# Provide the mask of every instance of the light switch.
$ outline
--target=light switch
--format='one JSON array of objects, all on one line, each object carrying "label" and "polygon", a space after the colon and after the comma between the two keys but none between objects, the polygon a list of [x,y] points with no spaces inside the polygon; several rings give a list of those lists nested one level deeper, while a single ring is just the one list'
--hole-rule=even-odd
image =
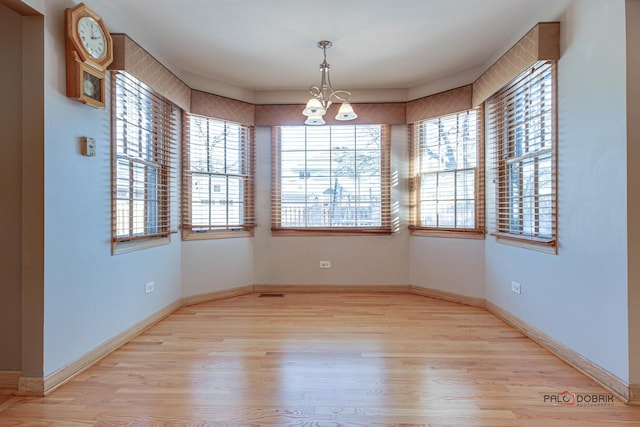
[{"label": "light switch", "polygon": [[90,137],[81,137],[81,149],[82,155],[90,157],[94,157],[96,154],[96,146],[95,139]]}]

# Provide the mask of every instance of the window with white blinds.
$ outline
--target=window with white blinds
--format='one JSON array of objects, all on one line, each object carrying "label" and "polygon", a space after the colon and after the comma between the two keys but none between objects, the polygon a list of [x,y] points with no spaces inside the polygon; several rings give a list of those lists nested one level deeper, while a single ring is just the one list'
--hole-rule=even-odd
[{"label": "window with white blinds", "polygon": [[390,127],[385,125],[352,125],[348,126],[286,126],[273,128],[272,199],[272,229],[275,234],[307,233],[326,234],[349,233],[392,233],[390,198]]},{"label": "window with white blinds", "polygon": [[411,182],[411,216],[410,227],[413,235],[478,238],[484,236],[484,183],[481,131],[482,109],[475,109],[417,122],[412,125],[410,170]]},{"label": "window with white blinds", "polygon": [[175,105],[154,93],[145,85],[125,72],[113,72],[112,88],[112,232],[113,252],[166,243],[171,231],[170,205],[172,198],[172,187],[171,182],[175,177],[175,169],[172,163],[175,156],[178,123],[180,111]]},{"label": "window with white blinds", "polygon": [[533,248],[555,253],[557,220],[556,179],[556,93],[555,62],[545,61],[536,64],[487,101],[488,133],[492,151],[492,177],[495,184],[495,209],[494,213],[495,235],[499,238],[521,241]]},{"label": "window with white blinds", "polygon": [[195,115],[185,115],[183,138],[183,195],[182,226],[184,239],[193,239],[231,237],[240,237],[252,235],[254,224],[254,184],[253,133],[250,127],[217,119]]}]

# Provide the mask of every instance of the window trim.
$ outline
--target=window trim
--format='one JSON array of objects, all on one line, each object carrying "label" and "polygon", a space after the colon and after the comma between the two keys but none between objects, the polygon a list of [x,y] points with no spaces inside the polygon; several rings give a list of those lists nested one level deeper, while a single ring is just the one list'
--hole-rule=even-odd
[{"label": "window trim", "polygon": [[[183,116],[183,134],[181,150],[182,156],[182,206],[181,235],[183,241],[220,239],[253,237],[255,228],[255,133],[254,127],[231,121],[186,112]],[[247,176],[244,182],[244,217],[248,221],[240,228],[223,228],[200,231],[194,231],[189,223],[191,210],[192,198],[188,149],[190,143],[189,138],[190,118],[194,116],[227,124],[232,123],[245,129],[245,144],[247,168]],[[210,223],[209,227],[216,227]]]},{"label": "window trim", "polygon": [[[272,217],[271,232],[272,236],[287,236],[291,237],[304,236],[345,236],[388,235],[394,234],[393,222],[391,208],[391,125],[379,124],[381,131],[381,161],[381,219],[382,223],[380,227],[281,227],[276,222],[280,218],[281,206],[281,194],[280,190],[281,176],[280,150],[281,144],[280,136],[281,126],[272,126],[272,185],[271,208]],[[358,126],[356,125],[332,125],[337,126]]]},{"label": "window trim", "polygon": [[[486,235],[485,224],[485,187],[484,110],[483,105],[475,108],[445,114],[421,120],[410,125],[410,140],[409,179],[410,209],[409,228],[411,236],[448,238],[484,240]],[[475,182],[475,192],[474,196],[475,206],[475,228],[433,227],[419,225],[420,219],[420,192],[421,174],[417,162],[421,161],[417,151],[420,145],[418,140],[420,133],[417,128],[426,122],[476,110],[476,153]]]},{"label": "window trim", "polygon": [[[172,230],[171,211],[171,206],[173,199],[172,187],[175,171],[174,163],[178,136],[175,131],[178,125],[180,110],[177,106],[157,93],[143,82],[124,71],[113,71],[109,74],[111,78],[110,116],[111,126],[111,251],[113,255],[169,244],[171,240],[169,236],[177,231]],[[118,223],[117,218],[117,195],[118,139],[116,130],[118,121],[117,115],[118,97],[117,87],[119,78],[128,80],[138,88],[148,94],[150,103],[163,102],[163,108],[170,110],[163,113],[170,119],[159,121],[163,137],[158,139],[163,146],[156,149],[166,157],[166,162],[158,163],[158,176],[164,184],[157,184],[161,186],[165,184],[166,188],[158,197],[157,217],[165,219],[158,227],[163,229],[160,232],[118,237],[117,232]]]},{"label": "window trim", "polygon": [[[549,64],[551,73],[551,147],[533,155],[526,154],[508,159],[499,159],[496,146],[498,144],[497,137],[502,137],[501,144],[506,144],[504,137],[509,130],[496,130],[494,125],[489,131],[493,152],[492,163],[495,191],[494,195],[495,203],[495,211],[493,221],[493,231],[489,234],[496,238],[496,243],[552,254],[558,254],[558,172],[557,168],[558,138],[558,112],[557,89],[558,82],[557,75],[557,61],[553,60],[538,61],[506,85],[487,100],[484,104],[494,103],[494,98],[510,92],[522,82],[532,71]],[[504,171],[514,162],[528,158],[537,158],[547,154],[551,154],[551,188],[553,192],[551,201],[552,209],[551,238],[532,235],[514,234],[500,230],[498,225],[501,210],[506,209],[499,206],[506,201],[511,201],[510,197],[503,195],[499,189],[503,186],[509,187],[510,180]],[[487,123],[493,119],[493,111],[487,114]],[[487,104],[487,111],[492,110]],[[511,106],[502,106],[508,108],[514,108]],[[504,184],[500,180],[507,180]]]}]

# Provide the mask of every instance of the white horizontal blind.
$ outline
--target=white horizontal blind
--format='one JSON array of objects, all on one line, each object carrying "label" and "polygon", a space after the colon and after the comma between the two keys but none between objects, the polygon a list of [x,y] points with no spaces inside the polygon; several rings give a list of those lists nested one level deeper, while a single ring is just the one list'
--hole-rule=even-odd
[{"label": "white horizontal blind", "polygon": [[301,230],[312,231],[391,233],[389,148],[390,144],[390,127],[385,125],[352,125],[348,126],[289,126],[273,128],[273,162],[272,227],[273,231],[286,230]]},{"label": "white horizontal blind", "polygon": [[241,231],[252,231],[255,223],[254,212],[254,186],[253,133],[250,127],[222,120],[195,115],[185,115],[183,146],[183,228],[187,233],[229,233]]},{"label": "white horizontal blind", "polygon": [[413,123],[411,159],[412,195],[411,229],[447,231],[471,231],[481,233],[484,227],[483,165],[481,137],[482,109],[474,109]]},{"label": "white horizontal blind", "polygon": [[151,91],[146,85],[124,72],[113,72],[112,87],[112,160],[113,164],[112,177],[112,236],[115,243],[159,237],[166,237],[172,232],[171,227],[170,206],[172,198],[172,189],[171,182],[175,177],[175,169],[172,165],[176,150],[177,126],[180,111],[175,105]]},{"label": "white horizontal blind", "polygon": [[488,135],[492,152],[492,178],[495,185],[495,209],[492,213],[496,234],[555,246],[557,226],[556,167],[556,121],[555,62],[547,61],[536,64],[487,101],[488,125]]}]

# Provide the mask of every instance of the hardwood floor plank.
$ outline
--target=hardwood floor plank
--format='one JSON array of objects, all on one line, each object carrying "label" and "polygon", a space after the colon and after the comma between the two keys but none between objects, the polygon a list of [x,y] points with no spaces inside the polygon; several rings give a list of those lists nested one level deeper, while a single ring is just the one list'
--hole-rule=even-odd
[{"label": "hardwood floor plank", "polygon": [[0,425],[33,426],[254,426],[379,426],[384,425],[580,427],[640,425],[640,408],[626,406],[616,399],[603,405],[556,406],[549,399],[567,390],[580,397],[610,393],[483,309],[409,294],[365,294],[341,293],[288,293],[282,298],[260,298],[252,294],[184,307],[83,372],[45,398],[22,397],[5,400],[0,407]]}]

